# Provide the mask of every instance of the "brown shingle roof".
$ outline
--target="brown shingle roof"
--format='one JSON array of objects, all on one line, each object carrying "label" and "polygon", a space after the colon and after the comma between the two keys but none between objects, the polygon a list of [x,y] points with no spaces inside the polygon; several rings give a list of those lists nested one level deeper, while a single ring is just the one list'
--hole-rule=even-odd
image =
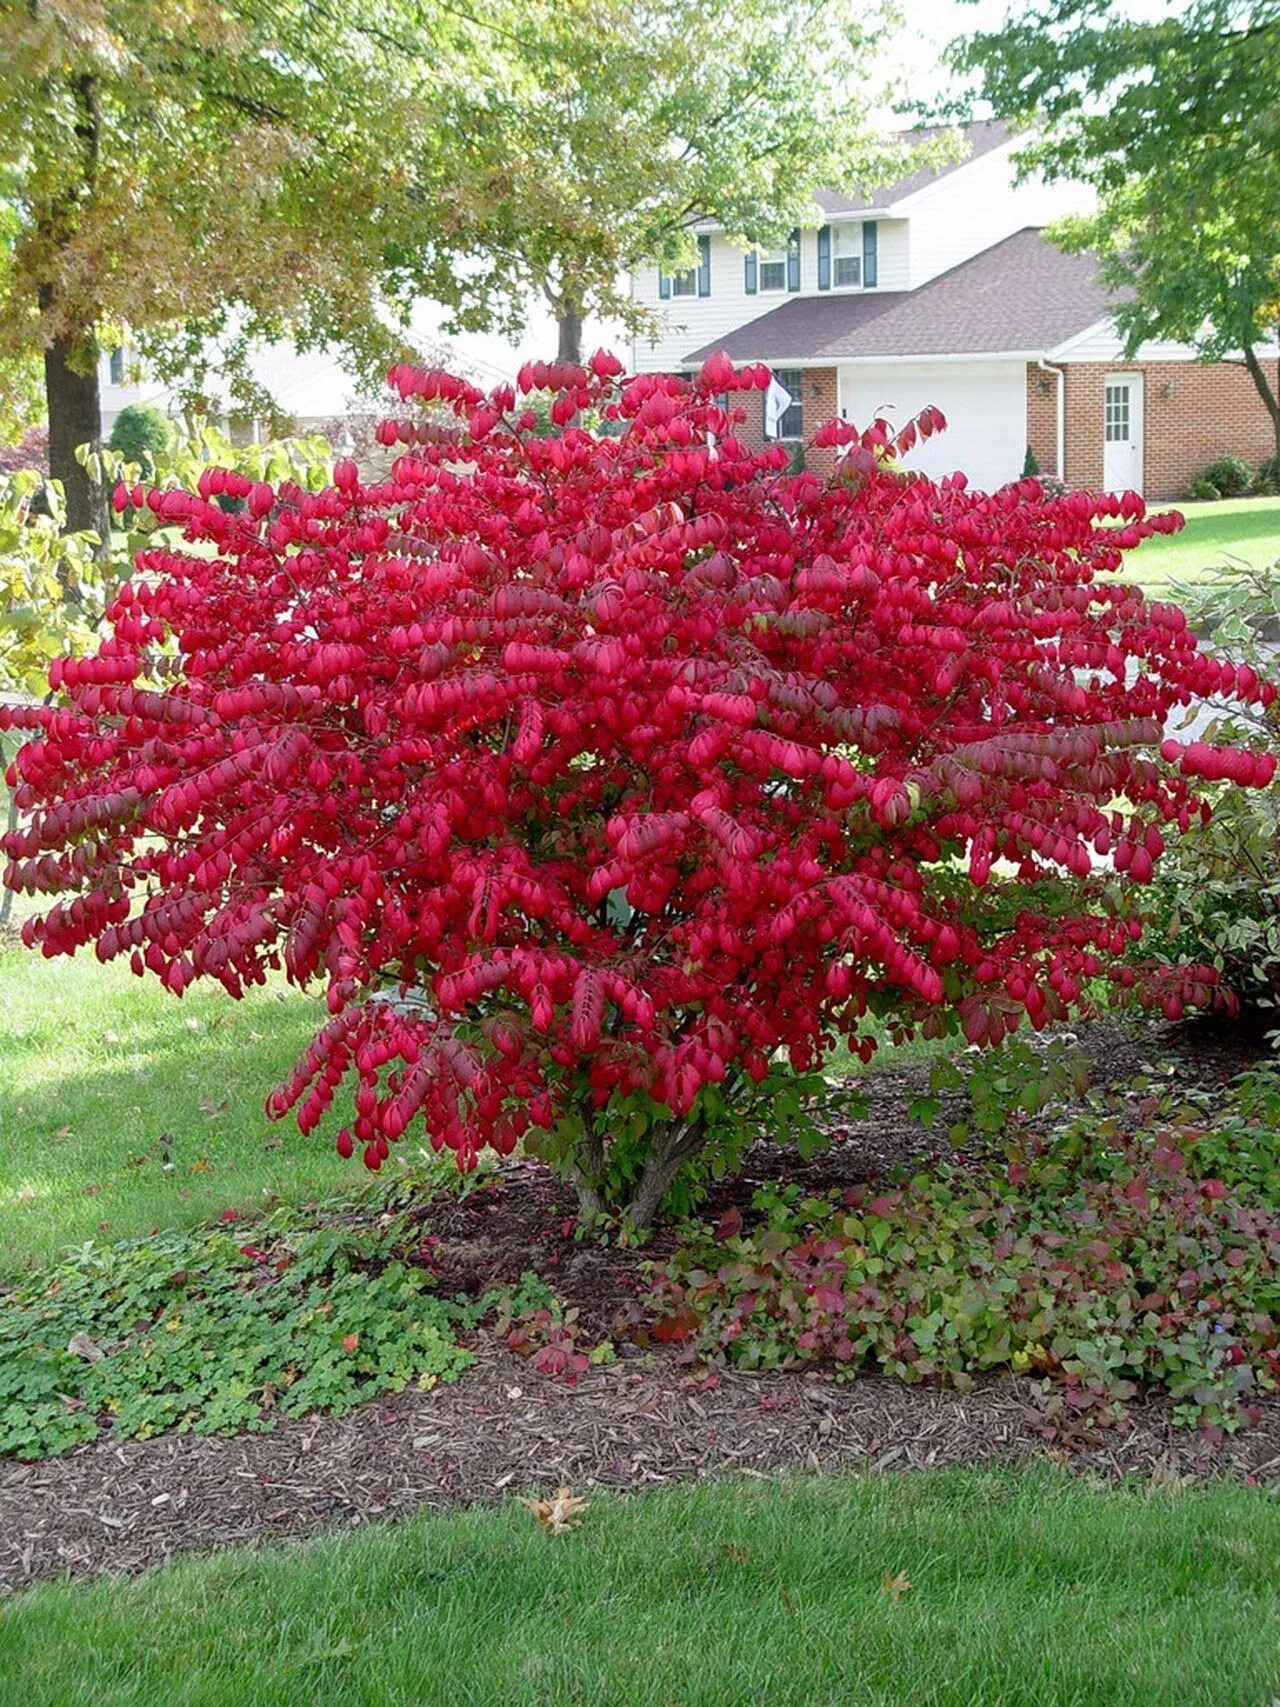
[{"label": "brown shingle roof", "polygon": [[[865,194],[854,195],[831,189],[815,191],[814,200],[825,214],[837,216],[890,206],[1008,141],[1014,132],[1004,120],[979,121],[960,128],[965,146],[961,157],[941,165],[919,168]],[[906,149],[945,134],[954,127],[941,126],[922,128],[902,133],[901,139]]]},{"label": "brown shingle roof", "polygon": [[1047,241],[1039,230],[1027,227],[911,292],[824,293],[795,298],[685,357],[685,365],[695,366],[719,349],[737,361],[794,362],[1048,350],[1104,318],[1115,302],[1098,280],[1095,255],[1068,255]]}]

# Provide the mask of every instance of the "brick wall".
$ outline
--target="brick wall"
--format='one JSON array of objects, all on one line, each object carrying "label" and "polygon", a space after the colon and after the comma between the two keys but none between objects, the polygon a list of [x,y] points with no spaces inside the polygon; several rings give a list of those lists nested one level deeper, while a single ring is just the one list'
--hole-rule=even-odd
[{"label": "brick wall", "polygon": [[[1140,371],[1145,375],[1145,494],[1150,500],[1167,501],[1184,497],[1189,481],[1212,459],[1230,451],[1255,464],[1275,451],[1271,421],[1245,368],[1227,363],[1174,362],[1146,364],[1066,364],[1065,437],[1067,483],[1073,487],[1100,488],[1104,483],[1102,422],[1104,381],[1107,374]],[[1028,431],[1033,431],[1033,401],[1038,423],[1040,403],[1055,399],[1034,397],[1029,368],[1028,393]],[[1041,456],[1041,470],[1050,471],[1053,453],[1047,461]]]},{"label": "brick wall", "polygon": [[[806,440],[838,413],[838,388],[837,371],[833,368],[810,368],[802,371],[801,397],[803,412],[803,430]],[[733,401],[740,407],[745,402],[747,417],[741,431],[742,440],[753,449],[763,448],[764,442],[764,392],[754,391],[735,394]],[[818,474],[828,473],[834,465],[835,451],[829,448],[817,450],[806,449],[806,466]]]},{"label": "brick wall", "polygon": [[1057,408],[1056,389],[1059,382],[1054,376],[1029,363],[1027,367],[1027,441],[1034,454],[1041,474],[1057,476]]}]

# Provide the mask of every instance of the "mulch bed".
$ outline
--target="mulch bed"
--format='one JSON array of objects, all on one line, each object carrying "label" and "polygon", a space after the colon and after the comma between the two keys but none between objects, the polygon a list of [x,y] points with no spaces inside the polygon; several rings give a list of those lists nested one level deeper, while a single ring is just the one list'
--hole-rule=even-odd
[{"label": "mulch bed", "polygon": [[[558,1486],[640,1488],[712,1473],[764,1474],[778,1469],[883,1471],[1015,1461],[1049,1451],[1031,1384],[1015,1376],[985,1380],[968,1393],[906,1385],[874,1374],[841,1383],[814,1373],[753,1375],[721,1370],[711,1385],[672,1352],[619,1343],[619,1362],[591,1369],[575,1388],[536,1373],[530,1363],[493,1344],[481,1344],[478,1364],[455,1386],[372,1401],[350,1416],[290,1420],[268,1434],[229,1438],[168,1435],[146,1442],[101,1439],[50,1461],[0,1468],[0,1593],[52,1575],[142,1569],[176,1554],[395,1517]],[[445,1290],[474,1292],[536,1270],[598,1338],[610,1335],[621,1307],[642,1287],[642,1265],[665,1249],[661,1236],[641,1252],[572,1241],[573,1199],[543,1169],[518,1162],[466,1199],[433,1198],[415,1219]],[[927,1086],[927,1066],[876,1075],[872,1120],[834,1124],[832,1146],[805,1164],[773,1144],[753,1147],[742,1176],[715,1194],[710,1213],[746,1199],[763,1180],[786,1177],[813,1189],[855,1183],[950,1152],[948,1110],[933,1133],[922,1131],[905,1110]],[[1083,1445],[1068,1461],[1103,1475],[1139,1473],[1161,1483],[1184,1475],[1233,1474],[1280,1481],[1280,1400],[1272,1400],[1258,1426],[1216,1445],[1171,1423],[1171,1407],[1155,1401],[1135,1406],[1128,1422]],[[1095,1061],[1095,1082],[1123,1085],[1155,1064],[1178,1080],[1221,1085],[1257,1057],[1258,1047],[1230,1032],[1128,1028],[1107,1023],[1081,1035]]]},{"label": "mulch bed", "polygon": [[[487,1357],[456,1386],[372,1403],[350,1416],[289,1421],[271,1434],[232,1438],[163,1437],[153,1441],[91,1444],[45,1464],[10,1466],[0,1482],[0,1585],[11,1591],[43,1576],[141,1569],[179,1553],[358,1524],[569,1485],[578,1493],[597,1487],[640,1489],[713,1473],[762,1474],[780,1469],[882,1471],[1023,1461],[1046,1450],[1028,1385],[1014,1378],[985,1383],[967,1396],[867,1375],[845,1384],[801,1376],[722,1374],[716,1388],[702,1391],[665,1357],[592,1370],[575,1389],[535,1374],[527,1363],[504,1351]],[[1216,1447],[1171,1424],[1166,1406],[1137,1406],[1127,1427],[1070,1459],[1074,1466],[1110,1476],[1136,1472],[1159,1484],[1181,1476],[1233,1473],[1269,1481],[1280,1478],[1280,1405],[1270,1404],[1261,1425]]]}]

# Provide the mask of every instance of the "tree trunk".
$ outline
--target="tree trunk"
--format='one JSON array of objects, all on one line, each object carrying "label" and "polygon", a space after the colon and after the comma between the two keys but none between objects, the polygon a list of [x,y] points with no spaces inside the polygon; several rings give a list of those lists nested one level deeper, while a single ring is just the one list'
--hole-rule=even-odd
[{"label": "tree trunk", "polygon": [[583,1140],[570,1174],[576,1191],[580,1218],[585,1222],[610,1213],[620,1213],[636,1228],[650,1227],[665,1197],[684,1165],[701,1151],[707,1142],[707,1129],[697,1121],[673,1120],[654,1133],[650,1149],[630,1203],[623,1210],[606,1200],[604,1176],[607,1152],[603,1136],[587,1112],[584,1116]]},{"label": "tree trunk", "polygon": [[561,303],[557,308],[558,340],[557,360],[561,363],[582,364],[582,340],[583,322],[581,313],[576,306]]},{"label": "tree trunk", "polygon": [[109,508],[104,485],[92,480],[75,456],[78,445],[101,446],[101,414],[97,364],[92,362],[87,373],[76,365],[76,348],[66,339],[56,339],[46,350],[44,361],[46,399],[49,427],[49,459],[51,476],[62,483],[66,498],[66,531],[92,530],[98,534],[105,547],[109,537]]},{"label": "tree trunk", "polygon": [[578,1202],[579,1218],[584,1221],[595,1221],[607,1212],[601,1187],[605,1160],[605,1149],[602,1136],[593,1122],[590,1104],[583,1109],[583,1141],[580,1161],[571,1169]]},{"label": "tree trunk", "polygon": [[1280,401],[1277,397],[1276,390],[1269,382],[1258,355],[1252,347],[1247,347],[1244,353],[1245,364],[1272,422],[1276,460],[1276,472],[1280,477]]},{"label": "tree trunk", "polygon": [[682,1167],[702,1149],[706,1141],[706,1130],[701,1124],[682,1121],[674,1124],[660,1137],[656,1136],[632,1200],[626,1211],[626,1217],[636,1228],[646,1228],[651,1225],[667,1192],[675,1181]]}]

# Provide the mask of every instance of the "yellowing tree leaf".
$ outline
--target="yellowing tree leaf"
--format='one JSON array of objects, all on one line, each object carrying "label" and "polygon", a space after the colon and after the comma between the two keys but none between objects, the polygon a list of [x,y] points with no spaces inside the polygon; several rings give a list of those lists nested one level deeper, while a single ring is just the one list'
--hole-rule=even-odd
[{"label": "yellowing tree leaf", "polygon": [[549,1535],[560,1535],[579,1525],[581,1513],[586,1510],[589,1502],[572,1494],[570,1488],[562,1486],[551,1499],[522,1497],[520,1503],[532,1511]]}]

